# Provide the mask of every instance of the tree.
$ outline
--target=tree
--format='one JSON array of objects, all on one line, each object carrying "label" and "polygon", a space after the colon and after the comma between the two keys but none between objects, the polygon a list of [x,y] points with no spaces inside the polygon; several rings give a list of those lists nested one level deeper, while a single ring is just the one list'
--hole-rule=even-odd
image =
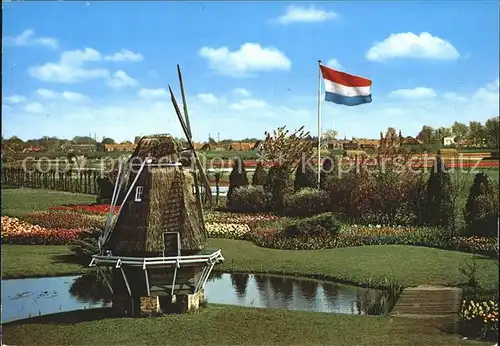
[{"label": "tree", "polygon": [[338,134],[338,131],[331,129],[327,130],[322,133],[322,141],[328,142],[331,141],[335,140]]},{"label": "tree", "polygon": [[130,145],[133,143],[127,140],[120,143],[126,145]]},{"label": "tree", "polygon": [[335,155],[332,158],[328,157],[323,160],[322,169],[320,173],[320,189],[325,190],[327,190],[329,185],[331,182],[331,180],[335,178],[335,174],[338,170],[337,169],[338,161]]},{"label": "tree", "polygon": [[96,144],[96,143],[95,139],[88,136],[75,136],[72,141],[73,141],[74,144]]},{"label": "tree", "polygon": [[480,122],[474,121],[470,121],[469,126],[469,139],[475,146],[482,145],[483,145],[486,136],[485,135],[485,130],[483,126]]},{"label": "tree", "polygon": [[134,139],[134,144],[138,144],[142,137],[143,136],[135,136]]},{"label": "tree", "polygon": [[260,162],[259,162],[256,167],[256,168],[252,177],[252,185],[256,186],[259,185],[264,185],[266,181],[267,176],[267,172],[266,172],[264,167],[262,163]]},{"label": "tree", "polygon": [[103,138],[103,139],[101,143],[104,144],[115,144],[115,142],[112,138],[108,138],[107,137]]},{"label": "tree", "polygon": [[264,158],[270,161],[277,162],[288,167],[294,167],[299,160],[304,156],[309,156],[313,153],[312,143],[304,139],[310,134],[304,131],[304,125],[290,135],[285,125],[273,131],[273,133],[265,132],[266,137],[263,144],[263,154]]},{"label": "tree", "polygon": [[419,133],[416,138],[426,144],[430,144],[435,142],[436,138],[436,132],[432,127],[425,125],[424,125]]},{"label": "tree", "polygon": [[244,166],[244,162],[242,158],[238,157],[233,161],[233,168],[230,174],[229,179],[229,187],[227,195],[227,203],[230,203],[231,196],[233,191],[237,188],[243,186],[247,186],[249,182],[248,181],[247,173]]},{"label": "tree", "polygon": [[464,211],[464,216],[466,227],[466,231],[472,236],[495,236],[497,231],[496,218],[498,212],[495,208],[495,199],[498,206],[497,196],[493,185],[488,176],[483,171],[476,174],[473,184],[470,188],[468,197]]},{"label": "tree", "polygon": [[285,199],[287,195],[293,193],[293,184],[290,178],[291,172],[289,166],[283,164],[281,165],[275,165],[270,168],[268,174],[266,182],[264,186],[265,190],[271,193],[270,207],[277,213],[283,214],[285,210]]},{"label": "tree", "polygon": [[487,145],[491,148],[498,148],[500,142],[499,138],[500,134],[499,121],[499,117],[497,116],[487,120],[485,124],[484,129],[486,140]]},{"label": "tree", "polygon": [[217,144],[217,142],[211,137],[209,137],[208,143],[212,145]]},{"label": "tree", "polygon": [[305,164],[303,160],[301,160],[298,165],[296,171],[294,183],[294,191],[298,191],[304,188],[317,188],[317,174],[309,165]]},{"label": "tree", "polygon": [[460,122],[455,121],[451,127],[453,135],[455,136],[456,141],[462,140],[467,138],[468,133],[469,129],[467,125],[463,123],[458,123]]},{"label": "tree", "polygon": [[440,157],[437,157],[435,163],[434,168],[430,175],[427,186],[427,195],[425,209],[425,220],[427,225],[432,226],[449,227],[453,214],[452,205],[452,201],[450,193],[451,185],[449,173],[445,172],[444,162],[442,161]]}]

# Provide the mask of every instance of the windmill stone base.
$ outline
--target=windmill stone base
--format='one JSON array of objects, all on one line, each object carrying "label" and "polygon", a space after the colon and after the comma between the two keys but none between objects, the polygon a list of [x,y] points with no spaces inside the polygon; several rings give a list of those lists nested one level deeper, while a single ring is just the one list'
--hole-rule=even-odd
[{"label": "windmill stone base", "polygon": [[131,297],[127,295],[114,295],[112,302],[112,308],[117,316],[141,317],[156,316],[162,314],[168,314],[175,313],[180,314],[199,309],[203,304],[205,300],[204,295],[204,290],[201,290],[194,294],[186,294],[171,296],[167,295],[161,296],[137,297]]}]

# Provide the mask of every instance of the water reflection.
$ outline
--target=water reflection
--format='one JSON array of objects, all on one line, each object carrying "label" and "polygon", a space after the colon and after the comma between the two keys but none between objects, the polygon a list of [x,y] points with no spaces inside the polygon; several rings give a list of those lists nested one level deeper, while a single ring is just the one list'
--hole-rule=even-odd
[{"label": "water reflection", "polygon": [[[280,308],[316,312],[331,312],[349,314],[367,314],[373,302],[380,296],[381,292],[351,286],[285,277],[244,274],[233,274],[213,273],[205,285],[205,295],[209,303],[227,304],[252,307],[271,308]],[[2,322],[46,314],[84,309],[110,306],[111,295],[103,278],[94,271],[89,271],[86,275],[49,278],[2,280]]]}]

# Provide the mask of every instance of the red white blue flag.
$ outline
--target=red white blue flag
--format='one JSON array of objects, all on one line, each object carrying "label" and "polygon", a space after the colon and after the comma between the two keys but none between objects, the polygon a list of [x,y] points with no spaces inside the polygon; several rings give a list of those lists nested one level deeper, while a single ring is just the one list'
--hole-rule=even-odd
[{"label": "red white blue flag", "polygon": [[372,100],[371,91],[372,81],[368,79],[361,77],[334,70],[323,65],[319,65],[324,79],[325,87],[325,101],[348,106],[355,106],[371,102]]}]

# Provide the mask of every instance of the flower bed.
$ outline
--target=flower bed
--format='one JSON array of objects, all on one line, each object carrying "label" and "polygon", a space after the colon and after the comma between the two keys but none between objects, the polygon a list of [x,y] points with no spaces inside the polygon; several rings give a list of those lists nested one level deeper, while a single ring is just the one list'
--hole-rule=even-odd
[{"label": "flower bed", "polygon": [[241,224],[255,224],[257,223],[271,221],[280,219],[280,217],[272,214],[260,213],[244,213],[224,212],[212,211],[205,214],[205,222],[210,223],[222,223]]},{"label": "flower bed", "polygon": [[264,247],[291,250],[308,250],[358,246],[381,245],[407,245],[431,247],[483,254],[491,256],[499,255],[499,247],[495,238],[473,237],[448,237],[444,231],[438,229],[409,227],[365,226],[344,226],[338,236],[297,237],[285,237],[283,233],[283,226],[277,223],[257,224],[245,238],[252,241],[257,245]]},{"label": "flower bed", "polygon": [[[111,205],[105,204],[94,204],[92,205],[82,205],[62,206],[50,207],[47,209],[57,211],[65,211],[85,213],[91,214],[108,215],[110,210]],[[115,214],[118,212],[119,206],[115,206],[113,210]]]},{"label": "flower bed", "polygon": [[463,335],[476,338],[490,340],[498,340],[498,319],[499,313],[498,304],[498,300],[482,299],[481,298],[475,299],[472,297],[467,297],[463,300],[460,315],[460,330]]},{"label": "flower bed", "polygon": [[6,216],[2,216],[2,231],[1,238],[3,244],[32,245],[65,245],[77,238],[77,235],[83,230],[77,229],[48,229],[37,225],[33,225],[15,218],[13,218]]},{"label": "flower bed", "polygon": [[207,223],[206,226],[207,232],[209,237],[212,238],[240,239],[245,239],[246,235],[250,232],[250,228],[247,224],[241,223]]},{"label": "flower bed", "polygon": [[105,215],[88,214],[84,213],[69,211],[59,211],[53,210],[51,211],[46,211],[30,213],[24,217],[24,221],[34,225],[37,225],[49,229],[85,229],[102,227],[105,223],[106,217]]}]

